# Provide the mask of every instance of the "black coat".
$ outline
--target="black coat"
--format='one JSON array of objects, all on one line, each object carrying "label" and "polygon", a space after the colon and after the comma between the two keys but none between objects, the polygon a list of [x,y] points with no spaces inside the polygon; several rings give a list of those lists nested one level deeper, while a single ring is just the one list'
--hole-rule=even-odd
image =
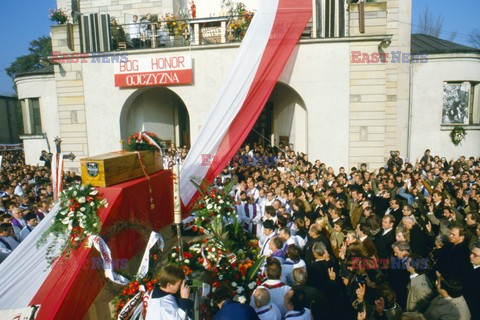
[{"label": "black coat", "polygon": [[427,243],[427,237],[425,233],[420,229],[418,225],[414,225],[412,229],[410,231],[410,245],[412,252],[417,254],[423,257],[427,257],[429,250]]},{"label": "black coat", "polygon": [[385,259],[389,258],[392,254],[392,249],[391,245],[396,241],[395,235],[395,232],[392,228],[386,235],[383,235],[383,230],[378,234],[376,239],[375,240],[375,245],[380,259]]},{"label": "black coat", "polygon": [[467,303],[471,313],[472,319],[480,319],[480,301],[479,297],[480,293],[480,268],[474,269],[472,268],[467,274],[463,286],[463,295]]},{"label": "black coat", "polygon": [[316,242],[320,242],[324,243],[330,256],[330,257],[334,257],[332,248],[330,242],[322,232],[316,239],[310,238],[305,245],[304,250],[304,255],[305,259],[304,260],[307,266],[307,267],[312,264],[315,260],[312,250],[313,246]]}]

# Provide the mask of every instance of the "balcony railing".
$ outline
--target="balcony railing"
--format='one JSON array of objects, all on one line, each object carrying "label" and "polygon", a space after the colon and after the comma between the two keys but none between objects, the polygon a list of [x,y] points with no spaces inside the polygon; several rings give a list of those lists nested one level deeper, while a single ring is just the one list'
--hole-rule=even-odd
[{"label": "balcony railing", "polygon": [[[81,44],[82,52],[98,52],[116,50],[130,50],[154,48],[223,44],[242,41],[253,15],[214,17],[178,20],[166,20],[155,22],[141,21],[137,23],[133,23],[118,25],[111,25],[106,22],[110,19],[108,14],[91,14],[82,16],[80,20]],[[313,10],[313,16],[302,34],[302,38],[338,38],[349,36],[349,27],[350,23],[349,6],[356,3],[351,0],[317,0]]]},{"label": "balcony railing", "polygon": [[120,25],[111,25],[112,50],[125,50],[168,47],[203,45],[238,42],[242,40],[247,30],[253,15],[243,16],[213,17],[198,19],[173,20],[145,23],[146,22],[124,24]]}]

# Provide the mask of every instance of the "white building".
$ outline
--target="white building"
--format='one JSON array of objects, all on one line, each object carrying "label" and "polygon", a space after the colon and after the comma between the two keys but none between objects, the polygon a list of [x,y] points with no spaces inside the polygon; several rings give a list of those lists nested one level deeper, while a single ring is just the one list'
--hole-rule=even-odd
[{"label": "white building", "polygon": [[[365,161],[371,169],[382,166],[388,158],[391,150],[399,150],[402,157],[414,161],[427,147],[435,154],[451,157],[480,154],[480,124],[479,113],[480,51],[422,35],[411,36],[410,24],[411,18],[411,0],[380,1],[365,3],[365,15],[359,14],[359,4],[335,0],[317,0],[313,8],[313,17],[283,72],[255,128],[266,140],[253,130],[247,141],[268,144],[283,141],[292,145],[295,150],[307,152],[311,160],[318,159],[333,167],[358,165]],[[56,64],[50,72],[19,76],[15,80],[24,113],[25,133],[32,133],[27,114],[33,104],[39,104],[42,130],[51,142],[55,136],[62,137],[62,151],[75,153],[77,160],[65,163],[65,170],[79,170],[80,158],[120,149],[119,141],[140,130],[150,130],[165,140],[183,145],[193,144],[233,62],[239,46],[239,42],[230,42],[225,26],[230,20],[218,17],[228,12],[230,7],[222,6],[223,1],[197,0],[197,18],[209,17],[190,21],[191,45],[171,46],[169,35],[164,47],[160,36],[147,43],[149,48],[103,52],[100,59],[98,53],[87,53],[80,59],[68,59]],[[149,13],[159,18],[167,13],[186,14],[189,10],[185,1],[122,0],[80,1],[58,0],[58,7],[77,10],[85,17],[92,13],[109,13],[121,24],[129,23],[134,15],[141,17]],[[134,87],[136,79],[126,80],[118,61],[119,55],[137,61],[178,57],[191,63],[192,82],[183,84]],[[83,24],[61,25],[51,27],[53,51],[70,54],[88,51],[84,20]],[[41,150],[48,148],[43,134],[24,135],[27,163],[36,164]],[[444,92],[461,92],[463,113],[461,119],[443,117]],[[461,121],[468,135],[461,145],[455,146],[448,137],[453,125],[444,122]],[[245,1],[248,9],[255,9],[258,1]],[[411,62],[411,53],[421,55],[416,62]],[[99,49],[107,46],[99,35]],[[129,27],[125,26],[128,38]]]}]

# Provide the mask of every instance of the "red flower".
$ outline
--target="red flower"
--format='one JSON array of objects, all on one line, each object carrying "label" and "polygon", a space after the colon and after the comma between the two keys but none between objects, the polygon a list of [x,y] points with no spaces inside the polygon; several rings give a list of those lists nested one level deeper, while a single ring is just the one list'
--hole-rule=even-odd
[{"label": "red flower", "polygon": [[92,197],[88,196],[86,198],[87,202],[90,202],[94,199]]}]

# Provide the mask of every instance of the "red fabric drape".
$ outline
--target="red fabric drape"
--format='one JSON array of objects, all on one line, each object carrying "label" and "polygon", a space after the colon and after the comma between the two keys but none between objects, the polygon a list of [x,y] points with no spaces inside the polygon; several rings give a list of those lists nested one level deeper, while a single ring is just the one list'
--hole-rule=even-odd
[{"label": "red fabric drape", "polygon": [[[102,288],[106,281],[103,270],[99,270],[96,264],[92,263],[92,258],[99,257],[95,249],[84,248],[84,244],[72,253],[69,259],[61,258],[56,263],[42,286],[32,300],[30,304],[41,304],[37,319],[83,319],[89,308]],[[144,177],[110,187],[98,189],[101,197],[107,199],[109,206],[99,212],[102,223],[102,230],[100,235],[104,236],[112,225],[119,221],[132,221],[149,225],[156,231],[173,222],[173,196],[172,175],[171,171],[163,170],[151,175],[151,182],[155,204],[155,209],[151,211],[147,181]],[[119,234],[108,239],[107,243],[111,250],[113,259],[130,259],[140,251],[145,249],[146,242],[137,232],[131,229],[127,229]]]},{"label": "red fabric drape", "polygon": [[[264,107],[294,49],[312,14],[312,2],[309,0],[280,0],[278,6],[273,27],[263,56],[251,87],[243,105],[241,109],[232,123],[226,135],[223,139],[215,155],[216,161],[211,164],[207,173],[204,178],[211,183],[227,164],[242,144],[250,132]],[[188,204],[183,207],[185,212],[190,211],[196,200],[200,195],[198,190]]]}]

